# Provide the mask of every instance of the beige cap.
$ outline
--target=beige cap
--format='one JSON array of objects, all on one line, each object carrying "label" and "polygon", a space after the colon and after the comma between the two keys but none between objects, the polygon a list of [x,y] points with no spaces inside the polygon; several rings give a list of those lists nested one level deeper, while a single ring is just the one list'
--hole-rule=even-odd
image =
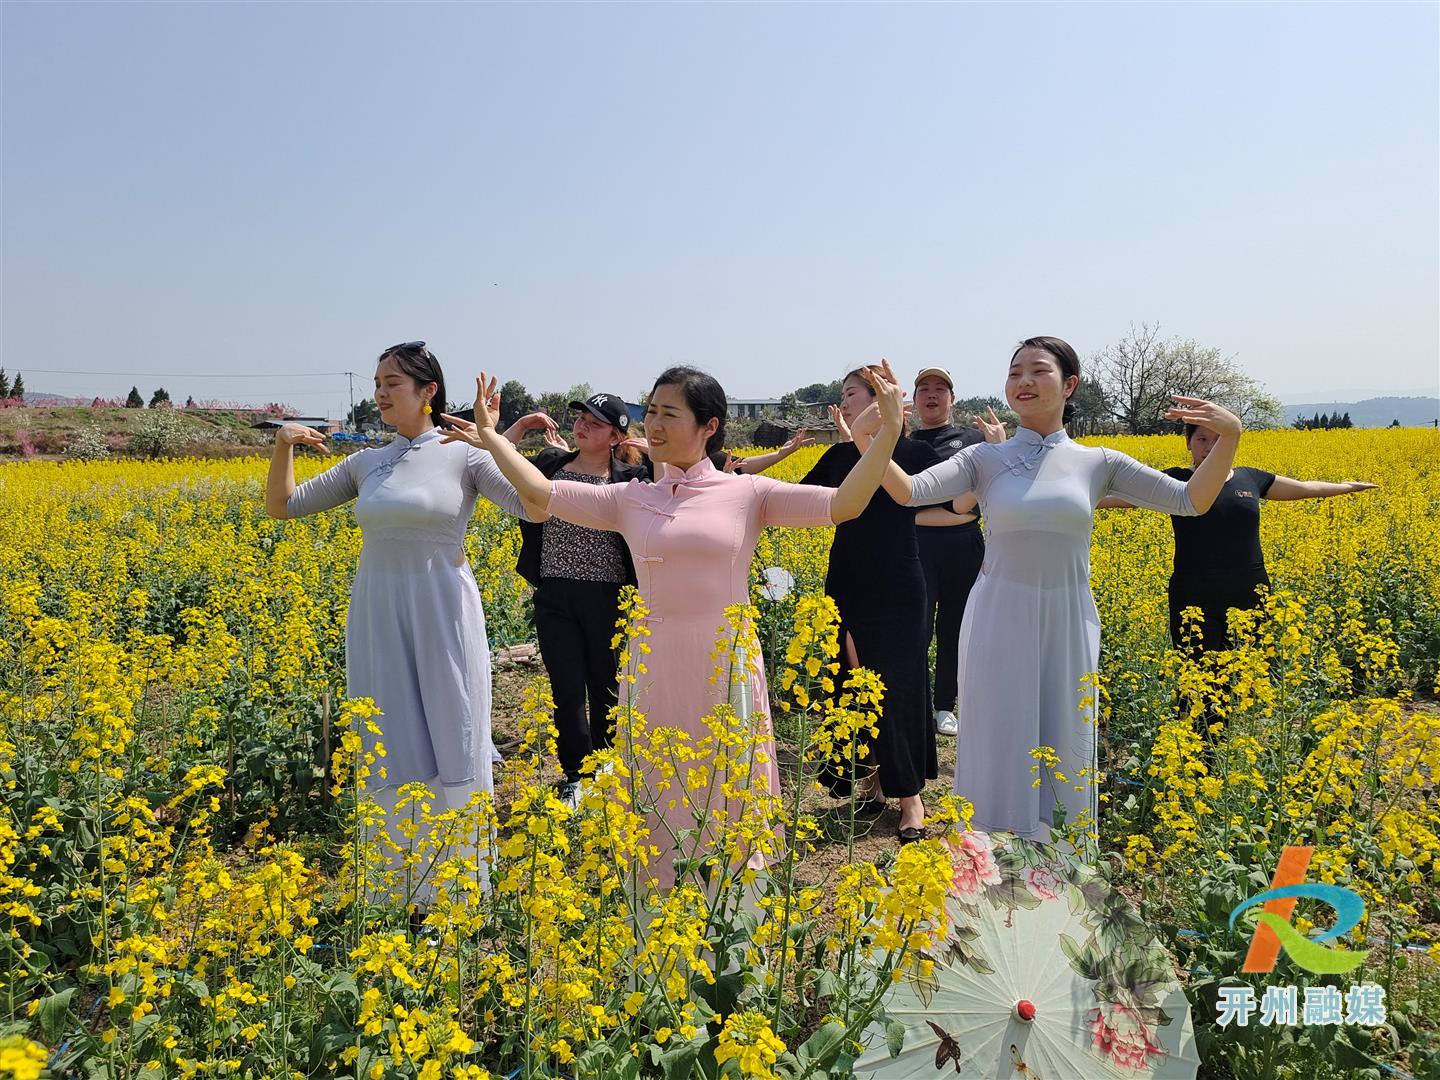
[{"label": "beige cap", "polygon": [[943,368],[935,367],[930,367],[920,371],[915,378],[916,386],[921,381],[928,377],[936,377],[944,381],[951,390],[954,391],[954,386],[952,378],[949,372]]}]

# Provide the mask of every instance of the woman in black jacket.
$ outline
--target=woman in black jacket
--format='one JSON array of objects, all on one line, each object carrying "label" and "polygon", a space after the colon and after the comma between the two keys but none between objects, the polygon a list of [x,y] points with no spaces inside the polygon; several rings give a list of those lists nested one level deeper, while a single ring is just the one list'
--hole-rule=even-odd
[{"label": "woman in black jacket", "polygon": [[[549,676],[554,704],[558,754],[564,775],[559,797],[573,808],[579,802],[582,764],[588,753],[611,745],[610,708],[617,703],[617,663],[611,644],[616,631],[619,591],[637,580],[629,550],[620,534],[582,527],[553,517],[540,524],[521,523],[522,545],[516,569],[534,588],[535,622],[540,652]],[[624,400],[614,395],[596,394],[583,401],[571,401],[576,451],[547,446],[532,462],[547,477],[602,484],[646,478],[642,466],[627,463],[619,446],[627,437],[630,419]]]}]

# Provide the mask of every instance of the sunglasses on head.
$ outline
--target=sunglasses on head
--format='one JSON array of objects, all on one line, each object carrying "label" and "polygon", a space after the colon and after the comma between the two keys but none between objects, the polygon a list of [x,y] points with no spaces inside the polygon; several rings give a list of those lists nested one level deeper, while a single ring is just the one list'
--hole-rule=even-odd
[{"label": "sunglasses on head", "polygon": [[394,345],[386,349],[385,354],[402,351],[414,351],[426,353],[426,342],[422,340],[404,342]]}]

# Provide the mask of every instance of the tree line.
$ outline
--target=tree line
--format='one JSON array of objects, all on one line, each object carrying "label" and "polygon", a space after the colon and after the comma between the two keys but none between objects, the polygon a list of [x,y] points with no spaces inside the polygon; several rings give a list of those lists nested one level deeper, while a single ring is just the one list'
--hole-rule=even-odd
[{"label": "tree line", "polygon": [[25,395],[25,388],[22,374],[17,372],[12,381],[7,375],[4,368],[0,368],[0,400],[24,401]]},{"label": "tree line", "polygon": [[[1083,365],[1083,377],[1071,400],[1074,414],[1071,431],[1082,435],[1113,429],[1141,435],[1175,431],[1175,425],[1162,419],[1174,393],[1206,399],[1232,409],[1249,428],[1279,427],[1283,421],[1281,405],[1261,384],[1240,369],[1234,357],[1225,355],[1220,349],[1179,337],[1162,338],[1158,324],[1133,325],[1123,338],[1092,355]],[[778,411],[785,416],[814,410],[840,400],[841,380],[808,384],[781,397]],[[1012,423],[1015,417],[998,396],[957,398],[955,411],[961,416],[983,413],[988,407]],[[1348,416],[1323,424],[1316,426],[1350,426]]]},{"label": "tree line", "polygon": [[[1312,417],[1299,417],[1293,422],[1293,427],[1299,430],[1315,430],[1346,429],[1354,427],[1350,415],[1347,410],[1344,414],[1333,412],[1327,415],[1317,411]],[[1393,426],[1399,426],[1398,421]]]}]

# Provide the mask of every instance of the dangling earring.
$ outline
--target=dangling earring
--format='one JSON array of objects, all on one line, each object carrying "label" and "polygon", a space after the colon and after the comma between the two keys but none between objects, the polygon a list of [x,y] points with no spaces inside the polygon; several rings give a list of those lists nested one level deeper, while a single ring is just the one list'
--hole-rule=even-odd
[{"label": "dangling earring", "polygon": [[430,415],[432,412],[432,408],[428,401],[423,405],[423,413],[426,415]]}]

